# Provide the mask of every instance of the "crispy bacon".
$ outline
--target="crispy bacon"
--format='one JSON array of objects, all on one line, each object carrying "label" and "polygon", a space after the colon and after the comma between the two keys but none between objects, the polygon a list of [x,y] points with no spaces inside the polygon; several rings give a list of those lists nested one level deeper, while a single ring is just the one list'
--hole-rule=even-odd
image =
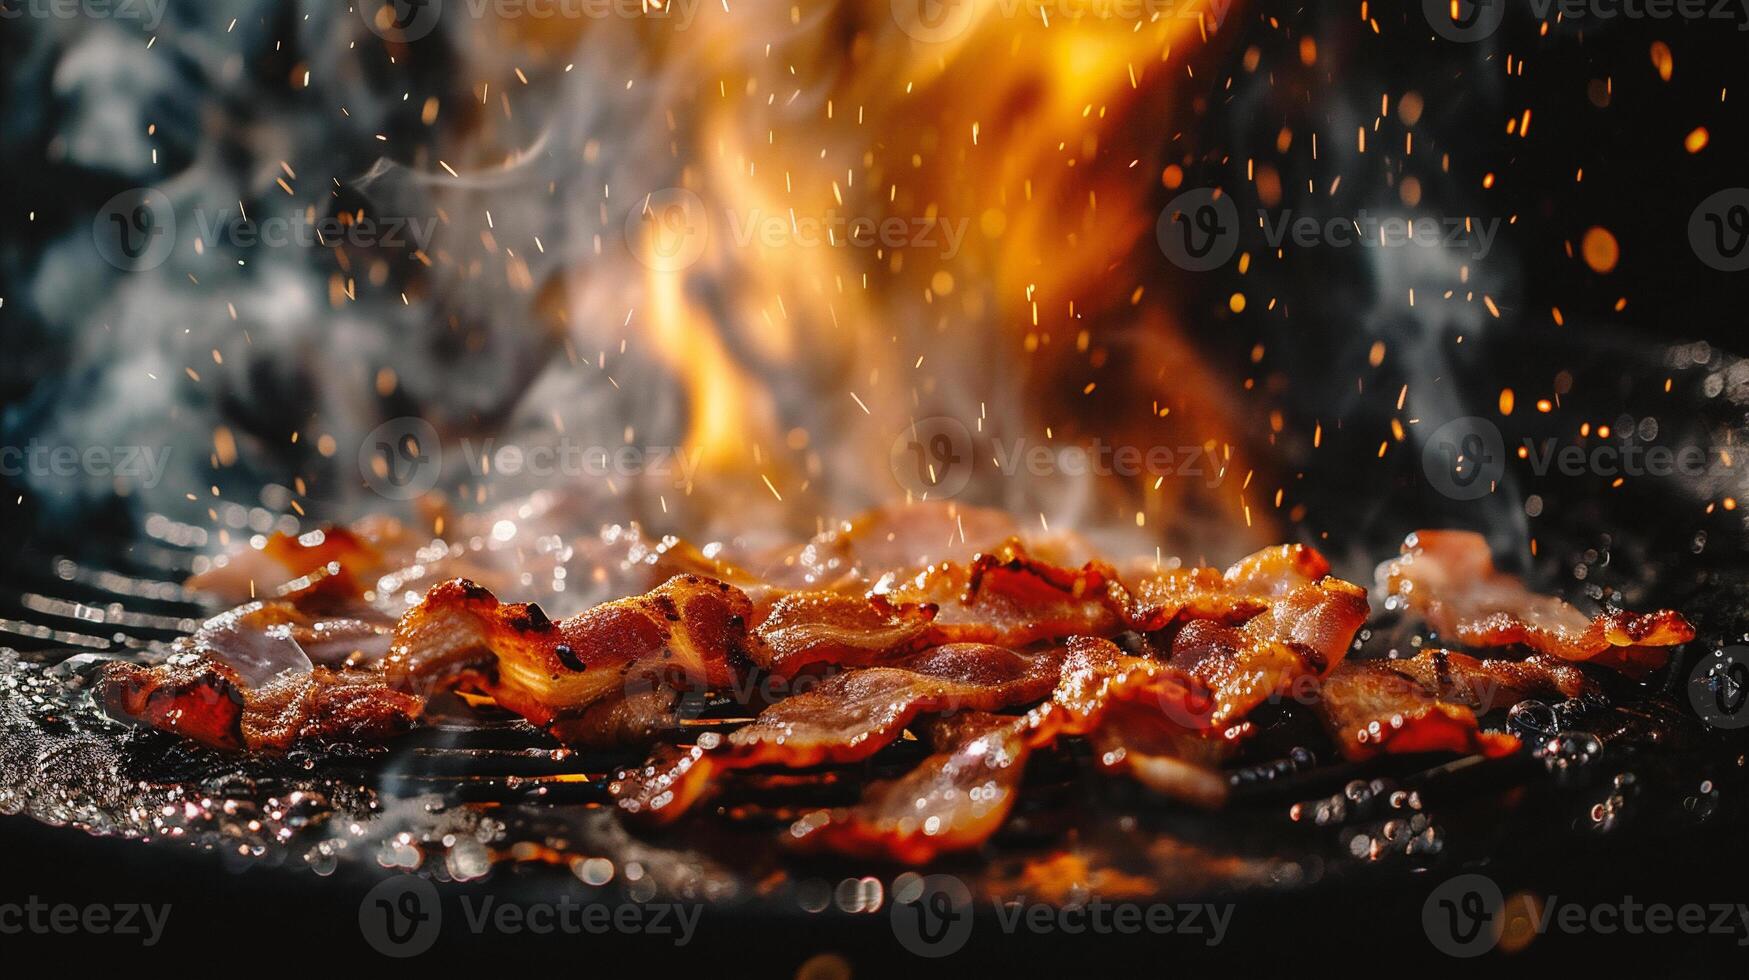
[{"label": "crispy bacon", "polygon": [[967,562],[943,562],[907,577],[885,576],[868,597],[829,591],[797,592],[777,600],[765,620],[758,625],[752,655],[762,668],[786,679],[820,663],[841,667],[885,664],[924,648],[955,643],[983,643],[1015,649],[1077,635],[1112,635],[1124,629],[1129,598],[1110,567],[1091,562],[1080,568],[1068,568],[1030,557],[1020,539],[1010,539],[993,551],[976,554]]},{"label": "crispy bacon", "polygon": [[1029,755],[1067,735],[1093,736],[1104,770],[1131,775],[1158,791],[1197,805],[1216,806],[1226,799],[1226,780],[1209,766],[1223,756],[1243,731],[1214,732],[1206,727],[1211,705],[1195,681],[1158,661],[1127,655],[1108,640],[1076,637],[1069,642],[1052,699],[1021,717],[974,714],[936,725],[930,733],[935,752],[902,778],[871,787],[856,805],[806,814],[791,825],[785,840],[802,851],[825,851],[920,864],[949,852],[978,847],[999,829],[1010,811]]},{"label": "crispy bacon", "polygon": [[[704,735],[695,747],[662,746],[647,765],[621,774],[609,788],[623,813],[665,824],[712,795],[729,771],[858,764],[913,731],[933,752],[901,778],[870,786],[855,805],[803,814],[784,838],[795,847],[918,863],[989,840],[1011,811],[1029,756],[1073,737],[1087,740],[1098,766],[1181,802],[1215,808],[1228,797],[1222,765],[1252,729],[1247,717],[1266,700],[1311,685],[1322,719],[1349,758],[1430,750],[1497,755],[1517,748],[1512,737],[1483,731],[1477,714],[1529,696],[1593,697],[1597,689],[1578,660],[1632,670],[1659,661],[1694,631],[1671,611],[1642,616],[1612,610],[1593,620],[1497,571],[1479,535],[1423,531],[1379,575],[1393,604],[1417,610],[1439,633],[1481,646],[1523,645],[1535,651],[1527,660],[1486,660],[1435,650],[1407,660],[1350,662],[1346,658],[1369,612],[1365,590],[1335,578],[1317,550],[1296,544],[1263,550],[1224,569],[1176,569],[1135,578],[1133,590],[1071,540],[1028,545],[1003,514],[935,505],[882,510],[773,557],[737,559],[623,526],[577,541],[542,532],[541,516],[518,511],[506,536],[496,520],[464,546],[417,540],[393,521],[279,539],[220,564],[200,584],[219,590],[272,583],[274,598],[213,619],[160,665],[111,664],[97,689],[109,711],[223,749],[282,750],[305,741],[367,741],[389,737],[414,723],[427,696],[450,689],[488,697],[574,746],[672,742],[683,693],[734,689],[768,674],[798,691],[728,736]],[[491,584],[510,586],[555,569],[578,559],[593,569],[588,596],[649,589],[555,622],[537,604],[505,603],[472,578],[433,579],[474,568]]]},{"label": "crispy bacon", "polygon": [[1365,624],[1369,609],[1364,589],[1334,578],[1325,578],[1318,583],[1293,589],[1240,628],[1209,620],[1195,620],[1185,625],[1172,642],[1171,665],[1207,685],[1216,701],[1210,724],[1222,727],[1244,718],[1249,712],[1302,677],[1326,675],[1343,660],[1358,630]]},{"label": "crispy bacon", "polygon": [[1330,564],[1318,550],[1302,545],[1282,545],[1258,552],[1221,571],[1210,568],[1180,568],[1157,573],[1138,582],[1129,616],[1131,628],[1148,633],[1163,629],[1175,621],[1203,619],[1239,624],[1259,614],[1284,594],[1296,588],[1315,583],[1330,574]]},{"label": "crispy bacon", "polygon": [[1381,753],[1449,752],[1493,756],[1509,754],[1520,746],[1515,736],[1482,731],[1476,712],[1485,713],[1534,696],[1594,697],[1597,688],[1575,664],[1545,655],[1534,655],[1525,661],[1483,660],[1444,650],[1427,650],[1411,659],[1344,662],[1324,683],[1316,701],[1317,711],[1346,757],[1359,761]]},{"label": "crispy bacon", "polygon": [[1558,598],[1532,594],[1520,578],[1497,571],[1484,538],[1480,534],[1452,531],[1421,531],[1407,537],[1401,556],[1379,567],[1379,587],[1397,604],[1416,611],[1438,633],[1477,648],[1521,645],[1537,652],[1576,661],[1593,661],[1639,677],[1665,664],[1669,647],[1692,641],[1695,631],[1683,616],[1669,609],[1643,615],[1612,608],[1591,619]]},{"label": "crispy bacon", "polygon": [[1060,655],[1050,651],[1027,657],[1003,648],[974,644],[955,644],[924,651],[883,667],[872,667],[833,676],[815,689],[787,699],[765,710],[755,721],[724,738],[707,736],[693,749],[671,749],[641,769],[625,773],[610,787],[623,811],[663,823],[675,819],[705,795],[718,774],[727,770],[769,765],[798,768],[863,761],[891,743],[921,714],[968,710],[986,711],[1034,702],[1044,697],[1057,681]]},{"label": "crispy bacon", "polygon": [[376,742],[408,730],[423,708],[421,699],[392,689],[375,670],[332,669],[342,664],[372,663],[387,646],[386,628],[353,619],[317,619],[287,602],[253,603],[209,620],[161,664],[143,665],[119,661],[106,665],[97,688],[97,700],[114,716],[178,734],[211,747],[231,750],[284,751],[302,742]]},{"label": "crispy bacon", "polygon": [[1223,724],[1218,717],[1219,701],[1204,680],[1173,665],[1127,654],[1108,640],[1079,637],[1071,642],[1060,682],[1050,701],[1029,714],[1030,741],[1035,746],[1047,744],[1064,735],[1086,736],[1093,740],[1102,769],[1131,775],[1158,792],[1199,806],[1218,806],[1226,797],[1226,783],[1213,769],[1249,731],[1243,724]]},{"label": "crispy bacon", "polygon": [[767,618],[754,630],[756,639],[749,652],[760,667],[775,675],[791,679],[808,668],[823,664],[843,667],[872,665],[890,661],[928,646],[935,635],[930,625],[936,610],[927,607],[876,602],[862,597],[828,592],[791,593],[776,602]]},{"label": "crispy bacon", "polygon": [[618,695],[680,685],[729,686],[745,658],[746,630],[752,604],[746,595],[724,582],[683,574],[644,595],[608,603],[557,624],[533,604],[503,604],[485,588],[461,579],[438,586],[399,622],[386,666],[389,677],[402,688],[423,693],[454,686],[491,696],[498,704],[542,726],[582,716],[591,706]]},{"label": "crispy bacon", "polygon": [[790,827],[786,839],[798,849],[917,864],[930,863],[942,854],[978,847],[998,831],[1011,811],[1031,748],[1024,725],[1012,717],[976,712],[937,720],[928,733],[935,752],[904,777],[869,787],[862,800],[848,809],[814,811],[803,816]]},{"label": "crispy bacon", "polygon": [[1112,635],[1124,629],[1130,598],[1110,566],[1094,561],[1074,569],[1032,557],[1017,537],[964,563],[947,562],[934,565],[909,578],[885,577],[874,589],[875,598],[896,608],[917,607],[934,609],[933,634],[937,642],[982,642],[1017,647],[1079,635]]}]

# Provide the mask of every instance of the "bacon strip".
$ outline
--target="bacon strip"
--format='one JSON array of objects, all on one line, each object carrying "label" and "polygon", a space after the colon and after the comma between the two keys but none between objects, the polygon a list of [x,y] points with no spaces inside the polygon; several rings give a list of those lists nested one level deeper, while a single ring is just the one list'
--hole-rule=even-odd
[{"label": "bacon strip", "polygon": [[857,670],[831,677],[814,690],[791,697],[765,710],[754,722],[724,738],[707,735],[693,749],[670,749],[642,768],[624,774],[609,787],[622,810],[660,823],[674,820],[705,795],[720,772],[769,764],[793,768],[861,762],[893,742],[918,715],[961,710],[990,710],[1038,701],[1056,684],[1060,656],[1053,651],[1026,657],[1003,648],[974,644],[954,644],[931,649],[888,666]]},{"label": "bacon strip", "polygon": [[1302,545],[1284,545],[1262,550],[1233,564],[1223,572],[1210,568],[1172,569],[1144,579],[1137,585],[1129,619],[1131,628],[1145,632],[1159,631],[1176,621],[1203,619],[1238,625],[1264,611],[1277,599],[1293,589],[1316,583],[1330,574],[1331,568],[1324,556],[1315,549]]},{"label": "bacon strip", "polygon": [[1358,761],[1384,753],[1448,752],[1494,756],[1509,754],[1519,749],[1519,740],[1510,735],[1482,731],[1476,712],[1484,713],[1535,696],[1581,697],[1597,694],[1596,686],[1572,663],[1544,655],[1534,655],[1525,661],[1483,660],[1444,650],[1427,650],[1411,659],[1344,662],[1325,682],[1316,703],[1317,712],[1347,758]]},{"label": "bacon strip", "polygon": [[535,604],[503,604],[487,590],[462,579],[439,585],[398,623],[386,668],[390,678],[405,689],[426,693],[455,686],[490,696],[499,704],[541,726],[582,716],[592,705],[615,696],[690,685],[729,687],[745,657],[746,627],[752,604],[745,594],[723,582],[682,574],[645,595],[603,604],[577,617],[554,624]]},{"label": "bacon strip", "polygon": [[1239,628],[1208,620],[1195,620],[1185,625],[1173,640],[1170,665],[1207,684],[1216,699],[1210,725],[1224,726],[1242,719],[1261,703],[1289,687],[1300,677],[1326,675],[1343,660],[1358,630],[1365,624],[1369,610],[1365,590],[1339,579],[1326,578],[1316,584],[1297,587]]},{"label": "bacon strip", "polygon": [[1093,736],[1097,745],[1106,738],[1146,747],[1135,752],[1110,747],[1099,754],[1102,769],[1132,775],[1150,787],[1196,805],[1217,806],[1226,799],[1226,779],[1210,768],[1244,732],[1207,730],[1210,704],[1193,679],[1158,661],[1127,655],[1109,640],[1077,637],[1069,642],[1056,688],[1049,701],[1021,717],[974,715],[935,727],[931,737],[937,751],[902,778],[873,786],[855,806],[810,812],[791,824],[785,841],[798,849],[923,864],[945,853],[979,847],[1006,821],[1030,754],[1066,736]]},{"label": "bacon strip", "polygon": [[967,563],[939,563],[907,579],[885,578],[875,587],[874,597],[892,606],[934,608],[933,636],[937,642],[981,642],[1017,647],[1081,635],[1111,636],[1125,629],[1130,598],[1111,566],[1092,561],[1079,568],[1068,568],[1032,557],[1021,540],[1015,537],[993,551],[979,554]]},{"label": "bacon strip", "polygon": [[378,672],[325,666],[371,661],[388,645],[383,627],[353,619],[318,619],[286,602],[253,603],[209,620],[162,663],[148,666],[119,661],[105,665],[95,695],[112,716],[178,734],[214,748],[229,750],[283,751],[303,742],[376,742],[408,730],[422,710],[422,699],[391,689]]},{"label": "bacon strip", "polygon": [[798,849],[915,864],[929,863],[944,853],[975,848],[995,834],[1011,812],[1030,752],[1024,724],[1013,717],[973,712],[936,722],[929,734],[936,751],[906,776],[870,787],[861,801],[850,809],[813,811],[791,824],[786,839]]},{"label": "bacon strip", "polygon": [[942,562],[906,578],[887,575],[867,598],[838,592],[798,592],[780,598],[757,628],[751,655],[762,668],[785,679],[822,663],[843,667],[886,664],[922,649],[953,643],[981,643],[1017,649],[1078,635],[1113,635],[1125,629],[1129,598],[1110,567],[1091,562],[1080,568],[1067,568],[1031,557],[1019,538],[1012,538],[993,551],[978,554],[967,562]]},{"label": "bacon strip", "polygon": [[1520,578],[1497,571],[1485,540],[1480,534],[1452,531],[1421,531],[1407,537],[1400,557],[1379,567],[1378,583],[1393,607],[1414,609],[1438,633],[1474,647],[1524,646],[1537,652],[1575,661],[1593,661],[1639,677],[1662,666],[1670,656],[1667,648],[1691,641],[1696,632],[1683,616],[1669,609],[1641,615],[1613,608],[1591,619],[1560,599],[1531,593]]},{"label": "bacon strip", "polygon": [[754,630],[756,639],[749,652],[761,668],[780,677],[793,678],[806,669],[823,664],[843,667],[872,665],[890,661],[929,646],[937,637],[930,625],[936,610],[919,606],[898,606],[861,597],[827,592],[810,592],[789,594],[776,602],[767,618]]}]

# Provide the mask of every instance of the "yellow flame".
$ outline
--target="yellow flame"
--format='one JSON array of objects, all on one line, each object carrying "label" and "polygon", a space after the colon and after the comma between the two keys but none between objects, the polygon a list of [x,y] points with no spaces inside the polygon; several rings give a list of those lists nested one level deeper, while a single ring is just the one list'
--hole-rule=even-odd
[{"label": "yellow flame", "polygon": [[[1154,258],[1151,202],[1171,134],[1151,111],[1170,104],[1188,52],[1199,47],[1231,0],[1149,4],[1119,0],[958,0],[935,11],[959,26],[939,37],[894,15],[887,0],[807,7],[733,5],[727,13],[705,7],[692,28],[655,41],[660,62],[690,74],[694,97],[673,111],[674,152],[709,219],[709,242],[694,263],[644,273],[644,314],[636,321],[685,388],[691,413],[687,441],[712,477],[735,474],[790,492],[817,476],[824,451],[861,457],[861,483],[895,492],[887,460],[893,436],[947,398],[962,416],[999,401],[999,389],[1022,385],[1004,366],[1037,349],[1040,357],[1068,358],[1088,315],[1122,316],[1135,329],[1170,330],[1161,308],[1133,309],[1149,265],[1124,267],[1139,251]],[[898,241],[848,242],[841,221],[910,222]],[[772,394],[779,381],[817,394],[801,407]],[[1182,367],[1150,363],[1135,369],[1181,382]],[[1032,435],[1059,419],[1004,420]],[[703,277],[715,288],[707,306],[688,285]],[[1163,415],[1144,404],[1139,422],[1158,425]],[[1163,357],[1189,357],[1185,346],[1168,342]],[[1016,401],[1029,412],[1045,404],[1024,393]],[[832,445],[796,436],[797,430],[831,436]],[[1125,21],[1132,9],[1152,16]]]}]

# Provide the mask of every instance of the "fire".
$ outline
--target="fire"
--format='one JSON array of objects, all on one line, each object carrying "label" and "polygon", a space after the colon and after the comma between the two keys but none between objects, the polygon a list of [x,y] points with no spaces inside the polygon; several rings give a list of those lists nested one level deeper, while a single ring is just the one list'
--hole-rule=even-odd
[{"label": "fire", "polygon": [[[674,186],[610,186],[608,197],[631,210],[624,230],[638,278],[622,333],[630,344],[653,349],[684,391],[687,450],[700,456],[700,512],[721,511],[727,499],[785,503],[760,519],[809,526],[900,495],[930,495],[938,465],[920,487],[894,480],[895,446],[923,420],[951,416],[972,435],[972,448],[933,463],[977,466],[970,494],[1053,523],[1144,524],[1182,509],[1186,495],[1208,495],[1221,467],[1234,471],[1212,494],[1235,522],[1249,511],[1240,482],[1248,471],[1231,458],[1234,384],[1201,368],[1160,283],[1169,271],[1153,241],[1159,188],[1186,79],[1214,46],[1229,0],[975,0],[936,5],[919,1],[915,11],[904,2],[705,6],[687,30],[637,34],[667,94],[661,110]],[[1203,448],[1211,471],[1195,480],[1109,479],[1090,497],[1084,480],[991,476],[991,445],[1016,437],[1055,447],[1096,435],[1108,442]],[[578,346],[603,346],[600,291],[625,288],[608,265],[585,265],[571,278]]]}]

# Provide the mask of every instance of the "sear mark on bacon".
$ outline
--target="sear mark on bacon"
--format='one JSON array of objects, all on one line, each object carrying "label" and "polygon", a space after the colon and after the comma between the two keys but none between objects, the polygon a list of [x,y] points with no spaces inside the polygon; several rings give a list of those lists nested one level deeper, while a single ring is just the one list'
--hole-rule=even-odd
[{"label": "sear mark on bacon", "polygon": [[[535,604],[502,604],[489,590],[460,579],[436,587],[398,623],[385,669],[397,686],[427,695],[450,687],[485,695],[540,726],[583,717],[600,702],[659,689],[731,686],[745,657],[747,622],[753,607],[745,594],[720,580],[680,574],[647,594],[604,604],[573,618],[554,623]],[[582,734],[596,727],[588,723],[560,726],[555,734]],[[608,726],[624,732],[627,726],[616,722]]]},{"label": "sear mark on bacon", "polygon": [[863,761],[893,742],[919,715],[967,710],[986,711],[1036,702],[1047,695],[1057,681],[1061,654],[1052,650],[1026,657],[1004,648],[978,644],[953,644],[927,650],[882,667],[871,667],[836,675],[815,688],[765,709],[755,721],[724,738],[707,735],[695,748],[665,750],[644,767],[624,773],[609,787],[623,811],[656,822],[671,822],[705,796],[720,772],[765,765],[798,768]]},{"label": "sear mark on bacon", "polygon": [[1448,752],[1496,757],[1517,751],[1520,741],[1511,735],[1483,731],[1477,716],[1532,697],[1601,698],[1601,690],[1577,664],[1540,653],[1521,661],[1481,659],[1436,648],[1407,659],[1351,661],[1341,665],[1324,683],[1316,703],[1317,712],[1346,758],[1359,761],[1384,753]]},{"label": "sear mark on bacon", "polygon": [[319,619],[287,602],[252,603],[209,620],[192,636],[184,639],[164,662],[151,666],[119,661],[105,665],[95,696],[112,716],[174,733],[217,749],[282,752],[300,743],[371,743],[408,731],[422,710],[422,699],[392,689],[375,670],[346,665],[373,664],[387,648],[387,627],[355,619]]},{"label": "sear mark on bacon", "polygon": [[1520,578],[1497,571],[1484,537],[1471,532],[1421,531],[1407,537],[1399,557],[1380,566],[1377,583],[1394,607],[1414,610],[1439,634],[1473,647],[1523,646],[1540,653],[1575,661],[1592,661],[1638,678],[1662,666],[1668,659],[1670,647],[1692,641],[1696,632],[1683,616],[1669,609],[1643,615],[1612,608],[1591,619],[1559,598],[1533,594]]}]

